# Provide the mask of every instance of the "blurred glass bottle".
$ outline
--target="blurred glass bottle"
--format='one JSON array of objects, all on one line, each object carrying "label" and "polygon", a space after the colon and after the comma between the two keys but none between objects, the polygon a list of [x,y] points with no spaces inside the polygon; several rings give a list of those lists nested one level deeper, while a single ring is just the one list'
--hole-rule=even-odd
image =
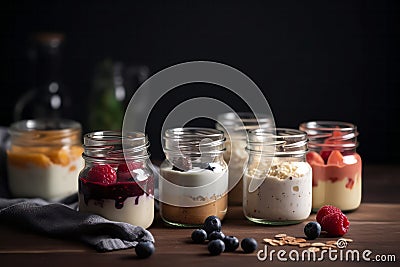
[{"label": "blurred glass bottle", "polygon": [[47,119],[70,118],[72,117],[71,97],[67,88],[62,81],[62,50],[65,37],[63,33],[35,33],[32,39],[33,42],[30,53],[30,58],[33,64],[34,77],[33,88],[27,91],[20,97],[15,106],[14,113],[14,120],[17,121],[24,119],[34,119],[43,118]]},{"label": "blurred glass bottle", "polygon": [[105,59],[96,66],[93,82],[92,89],[89,96],[88,125],[88,131],[111,130],[121,130],[125,110],[136,88],[138,88],[149,76],[149,67],[142,65],[126,65],[119,61],[114,61],[110,59]]}]

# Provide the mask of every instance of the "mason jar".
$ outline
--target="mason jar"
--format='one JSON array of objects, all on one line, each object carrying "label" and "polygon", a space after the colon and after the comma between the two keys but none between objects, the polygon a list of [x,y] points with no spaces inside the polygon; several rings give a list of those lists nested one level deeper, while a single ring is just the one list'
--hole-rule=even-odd
[{"label": "mason jar", "polygon": [[243,180],[243,208],[245,217],[255,223],[274,225],[283,225],[299,223],[307,219],[311,212],[312,196],[312,170],[310,166],[306,161],[307,143],[306,133],[295,129],[277,128],[273,130],[261,129],[249,131],[249,139],[247,147],[249,154],[249,160]]},{"label": "mason jar", "polygon": [[207,217],[213,215],[218,216],[222,221],[227,211],[228,171],[227,166],[223,158],[225,138],[223,132],[215,129],[201,128],[173,128],[165,131],[164,136],[164,151],[166,158],[160,167],[160,179],[159,184],[160,202],[160,214],[163,221],[170,225],[185,227],[200,227],[204,222]]},{"label": "mason jar", "polygon": [[58,200],[77,192],[78,188],[77,177],[84,164],[81,155],[83,151],[81,140],[81,125],[77,122],[70,120],[35,119],[19,121],[12,124],[9,129],[11,143],[7,153],[8,183],[11,194],[15,197],[35,197],[42,198],[46,200]]},{"label": "mason jar", "polygon": [[83,157],[85,160],[85,166],[79,175],[79,211],[84,212],[98,214],[110,220],[130,223],[130,224],[147,228],[152,224],[154,217],[154,185],[153,172],[150,165],[149,155],[148,151],[149,143],[146,134],[139,132],[131,132],[124,135],[118,131],[101,131],[97,132],[89,133],[84,136],[84,150]]},{"label": "mason jar", "polygon": [[264,114],[256,114],[244,112],[238,113],[229,112],[218,115],[217,120],[216,129],[223,130],[226,138],[226,149],[224,153],[224,159],[228,165],[229,173],[229,183],[228,204],[233,206],[236,205],[242,205],[243,195],[243,175],[248,159],[248,154],[246,150],[247,138],[247,131],[254,129],[271,127],[273,119]]},{"label": "mason jar", "polygon": [[357,209],[361,203],[362,193],[362,160],[360,156],[356,151],[358,144],[357,139],[358,133],[357,128],[354,124],[346,122],[330,121],[312,121],[300,124],[300,129],[307,132],[309,141],[309,151],[307,154],[307,161],[312,166],[313,172],[313,210],[316,211],[324,205],[332,205],[337,207],[344,211],[349,211]]}]

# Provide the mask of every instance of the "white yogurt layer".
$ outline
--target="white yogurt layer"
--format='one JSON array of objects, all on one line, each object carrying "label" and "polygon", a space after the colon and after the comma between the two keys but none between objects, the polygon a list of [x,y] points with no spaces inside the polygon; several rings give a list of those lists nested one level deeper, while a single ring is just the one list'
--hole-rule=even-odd
[{"label": "white yogurt layer", "polygon": [[362,188],[361,178],[359,173],[355,178],[352,188],[347,188],[346,185],[349,181],[349,178],[347,178],[333,182],[329,180],[325,181],[320,179],[317,186],[313,186],[313,209],[317,210],[324,205],[333,205],[333,204],[342,210],[351,210],[355,209],[360,205]]},{"label": "white yogurt layer", "polygon": [[93,213],[101,216],[105,218],[113,221],[117,221],[129,223],[133,225],[140,226],[144,228],[148,228],[152,224],[154,217],[154,197],[151,195],[144,194],[140,196],[128,197],[124,202],[122,208],[118,209],[115,206],[115,200],[111,199],[105,199],[99,200],[89,199],[87,206],[85,202],[83,194],[79,194],[79,211],[82,212]]},{"label": "white yogurt layer", "polygon": [[251,179],[258,179],[265,178],[261,185],[253,192],[244,192],[244,196],[243,203],[245,215],[250,219],[265,221],[265,223],[271,222],[298,221],[305,220],[310,215],[312,202],[312,170],[309,164],[305,162],[280,162],[272,165],[268,172],[265,176],[252,177],[251,169],[244,177],[244,190],[247,190]]},{"label": "white yogurt layer", "polygon": [[11,192],[14,197],[39,197],[48,200],[56,200],[70,195],[78,191],[78,177],[79,173],[84,166],[84,161],[81,157],[64,166],[52,163],[49,167],[42,167],[32,164],[23,168],[10,164],[8,164],[9,187]]},{"label": "white yogurt layer", "polygon": [[160,177],[159,186],[161,201],[174,206],[185,207],[190,207],[204,205],[221,197],[227,193],[228,189],[228,171],[220,168],[215,170],[201,169],[196,167],[191,170],[183,172],[173,170],[170,168],[161,168],[160,173],[162,177]]}]

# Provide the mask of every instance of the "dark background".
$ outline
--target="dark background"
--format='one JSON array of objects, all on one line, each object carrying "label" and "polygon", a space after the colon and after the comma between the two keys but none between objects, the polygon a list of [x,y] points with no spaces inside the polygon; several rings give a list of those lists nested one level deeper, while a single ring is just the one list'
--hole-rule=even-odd
[{"label": "dark background", "polygon": [[[66,35],[66,41],[63,78],[73,94],[76,112],[75,119],[85,124],[86,105],[92,81],[94,66],[103,59],[108,57],[130,64],[146,64],[154,73],[174,64],[194,60],[207,60],[221,62],[237,68],[249,76],[263,91],[272,109],[277,126],[297,128],[300,122],[319,119],[348,121],[356,124],[359,129],[360,153],[366,163],[399,163],[400,109],[395,93],[399,88],[400,54],[399,1],[156,1],[17,1],[2,1],[0,5],[0,68],[1,107],[0,125],[7,126],[13,121],[12,111],[18,98],[30,85],[30,77],[27,65],[27,46],[29,34],[38,31],[63,31]],[[185,99],[206,94],[231,102],[238,111],[245,109],[242,103],[226,92],[206,85],[193,85],[179,88],[162,100],[152,114],[148,132],[151,138],[155,159],[162,156],[159,144],[160,125],[170,109]],[[193,87],[199,86],[206,88],[199,93]]]}]

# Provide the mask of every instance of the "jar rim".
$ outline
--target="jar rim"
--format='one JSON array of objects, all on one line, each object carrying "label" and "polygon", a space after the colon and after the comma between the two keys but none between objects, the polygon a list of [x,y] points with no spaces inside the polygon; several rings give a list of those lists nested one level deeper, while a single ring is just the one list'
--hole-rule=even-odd
[{"label": "jar rim", "polygon": [[355,124],[347,122],[339,121],[318,120],[314,121],[312,121],[304,122],[300,124],[300,129],[305,131],[308,130],[332,131],[334,130],[343,131],[348,131],[357,130],[357,126]]},{"label": "jar rim", "polygon": [[12,123],[9,129],[10,134],[29,131],[48,132],[61,132],[75,130],[81,130],[81,124],[77,121],[66,119],[29,119],[27,120],[23,120]]},{"label": "jar rim", "polygon": [[219,138],[224,138],[224,134],[223,131],[211,128],[197,127],[181,127],[179,128],[172,128],[165,130],[164,137],[164,139],[178,139],[194,137],[201,138],[201,137],[208,138],[212,137]]}]

